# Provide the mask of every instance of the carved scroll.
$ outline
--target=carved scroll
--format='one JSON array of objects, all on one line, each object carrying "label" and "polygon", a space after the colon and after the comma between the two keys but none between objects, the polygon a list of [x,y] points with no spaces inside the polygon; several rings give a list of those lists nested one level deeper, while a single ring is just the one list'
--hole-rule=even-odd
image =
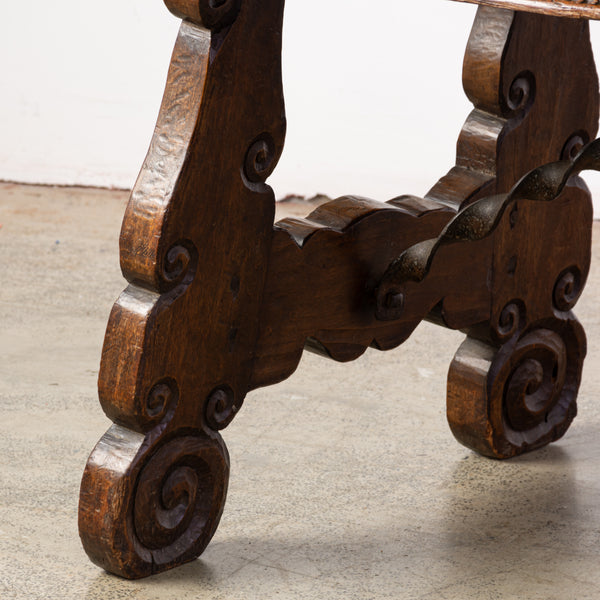
[{"label": "carved scroll", "polygon": [[130,284],[114,305],[107,329],[99,378],[100,399],[105,412],[115,423],[91,455],[83,478],[80,507],[80,533],[91,559],[109,571],[128,577],[143,577],[195,558],[210,540],[223,509],[228,475],[228,456],[217,432],[239,408],[248,388],[271,241],[274,210],[274,192],[264,183],[282,152],[285,126],[280,61],[283,0],[253,0],[218,2],[175,0],[166,3],[175,13],[184,18],[175,47],[161,111],[148,154],[126,210],[121,235],[121,267]]},{"label": "carved scroll", "polygon": [[576,413],[576,398],[586,346],[583,331],[571,312],[585,284],[590,264],[592,210],[589,195],[576,176],[583,169],[600,169],[600,140],[588,145],[573,161],[561,161],[536,169],[522,179],[508,195],[485,198],[467,207],[450,222],[438,238],[421,242],[408,249],[390,265],[377,289],[377,312],[378,318],[412,325],[427,317],[431,311],[447,326],[457,329],[471,328],[470,337],[458,352],[450,370],[448,389],[448,416],[452,430],[460,441],[481,453],[498,458],[505,458],[540,447],[563,436]]},{"label": "carved scroll", "polygon": [[465,340],[456,354],[449,370],[447,415],[452,432],[461,443],[482,454],[495,458],[507,458],[541,447],[562,437],[577,413],[576,399],[586,347],[585,335],[578,321],[568,314],[522,326],[510,340],[499,348],[472,335]]},{"label": "carved scroll", "polygon": [[524,174],[543,164],[574,156],[582,146],[595,138],[598,126],[598,82],[589,35],[589,22],[521,13],[481,6],[478,10],[466,50],[463,72],[463,87],[474,108],[463,126],[457,145],[456,166],[432,188],[427,197],[459,209],[479,198],[507,193]]},{"label": "carved scroll", "polygon": [[[595,135],[598,118],[598,88],[586,23],[480,8],[465,59],[465,88],[475,107],[460,135],[456,166],[423,198],[403,195],[386,203],[346,196],[320,207],[305,219],[286,219],[274,225],[274,193],[265,183],[282,153],[285,125],[280,63],[283,0],[165,0],[171,11],[184,20],[176,43],[163,102],[151,145],[126,211],[121,234],[121,267],[129,284],[114,305],[107,328],[99,378],[99,396],[104,411],[114,423],[90,455],[82,481],[79,520],[81,541],[92,560],[107,570],[128,578],[144,577],[195,559],[211,541],[224,507],[230,462],[220,433],[238,413],[248,390],[284,379],[293,372],[305,347],[342,362],[356,358],[370,345],[383,350],[401,344],[424,317],[470,331],[450,370],[448,413],[453,431],[463,442],[488,455],[511,456],[562,436],[573,416],[586,338],[570,311],[583,288],[589,265],[591,210],[589,194],[575,171],[597,165],[598,146],[578,152]],[[506,195],[521,176],[536,166],[563,158],[563,162],[534,172]]]}]

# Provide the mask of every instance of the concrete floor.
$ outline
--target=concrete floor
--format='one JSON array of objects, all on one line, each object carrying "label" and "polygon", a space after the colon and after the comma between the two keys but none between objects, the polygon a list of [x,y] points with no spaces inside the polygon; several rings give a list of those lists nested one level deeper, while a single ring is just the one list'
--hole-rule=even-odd
[{"label": "concrete floor", "polygon": [[80,477],[89,452],[109,425],[96,399],[96,378],[103,335],[110,307],[124,285],[118,266],[117,241],[126,193],[91,190],[0,185],[0,476],[0,597],[4,599],[236,599],[459,599],[580,600],[600,598],[600,317],[595,301],[600,292],[600,225],[596,225],[595,259],[587,290],[576,311],[586,327],[589,349],[579,401],[579,416],[563,440],[532,455],[507,462],[490,461],[474,454],[454,441],[445,421],[445,381],[447,368],[463,336],[424,323],[400,349],[386,353],[371,351],[351,365],[340,365],[307,353],[295,375],[280,385],[251,393],[240,415],[224,433],[233,464],[227,505],[217,534],[202,558],[175,571],[134,583],[106,574],[89,562],[78,540],[77,507]]}]

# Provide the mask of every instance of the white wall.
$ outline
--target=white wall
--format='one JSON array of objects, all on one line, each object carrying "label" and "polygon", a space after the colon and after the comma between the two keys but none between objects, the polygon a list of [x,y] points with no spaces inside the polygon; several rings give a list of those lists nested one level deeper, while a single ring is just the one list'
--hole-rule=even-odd
[{"label": "white wall", "polygon": [[0,105],[2,109],[2,131],[0,137],[0,178],[25,182],[70,183],[127,187],[132,185],[146,149],[161,98],[161,91],[177,26],[176,19],[170,17],[160,0],[104,0],[100,3],[80,0],[32,0],[24,4],[0,0]]},{"label": "white wall", "polygon": [[[462,56],[476,7],[444,0],[370,0],[286,0],[284,78],[288,119],[288,134],[284,156],[270,181],[279,197],[292,193],[307,195],[320,192],[333,196],[352,192],[384,200],[401,193],[421,193],[453,164],[456,137],[470,108],[461,88]],[[0,4],[0,106],[2,110],[0,137],[0,179],[28,182],[131,187],[145,154],[157,114],[172,47],[179,23],[158,0],[104,0],[101,4],[79,0],[33,0],[20,4],[3,0]]]},{"label": "white wall", "polygon": [[461,75],[464,50],[475,11],[475,6],[445,1],[372,0],[367,11],[364,2],[351,0],[347,10],[339,11],[340,0],[289,0],[286,4],[284,75],[288,121],[286,151],[271,183],[283,191],[323,192],[333,196],[351,192],[384,200],[403,193],[424,193],[454,162],[456,137],[471,107],[462,91]]}]

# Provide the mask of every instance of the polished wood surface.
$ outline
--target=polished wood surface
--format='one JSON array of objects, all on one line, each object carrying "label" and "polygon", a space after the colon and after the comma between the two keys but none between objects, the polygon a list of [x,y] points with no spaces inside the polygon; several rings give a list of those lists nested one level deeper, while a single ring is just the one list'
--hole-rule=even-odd
[{"label": "polished wood surface", "polygon": [[590,263],[591,200],[578,172],[599,166],[597,143],[598,85],[586,21],[479,7],[464,62],[464,88],[474,107],[459,136],[456,164],[423,198],[402,194],[386,203],[348,195],[321,206],[304,219],[286,219],[274,224],[274,193],[266,183],[283,149],[285,123],[280,60],[284,0],[165,0],[171,11],[183,20],[173,54],[164,99],[151,145],[126,211],[121,234],[121,267],[129,284],[114,305],[107,328],[99,379],[100,405],[114,423],[90,455],[82,480],[79,518],[80,536],[92,561],[126,578],[144,577],[176,566],[199,556],[215,532],[224,507],[229,473],[229,456],[219,432],[237,416],[248,391],[290,377],[305,349],[342,362],[355,359],[370,346],[384,350],[401,344],[424,318],[469,333],[451,365],[448,382],[448,420],[459,441],[486,455],[504,459],[539,447],[563,435],[576,413],[576,397],[585,350],[585,334],[571,311],[584,286]]},{"label": "polished wood surface", "polygon": [[[238,410],[248,388],[271,241],[275,199],[272,190],[263,183],[276,164],[282,149],[285,126],[279,57],[283,6],[280,0],[253,0],[243,3],[227,2],[214,9],[201,2],[203,22],[213,23],[213,32],[183,20],[173,55],[161,111],[147,157],[127,207],[121,233],[121,267],[130,284],[116,302],[108,324],[99,377],[100,402],[115,424],[95,449],[87,465],[81,489],[80,532],[88,554],[102,567],[127,577],[145,576],[197,557],[210,540],[222,513],[228,474],[228,455],[214,424],[223,425]],[[248,48],[247,60],[240,57],[239,47]],[[140,481],[154,481],[155,488],[142,487]],[[162,476],[155,480],[157,456]],[[156,505],[160,506],[145,512],[136,507]],[[234,27],[224,25],[237,16]]]},{"label": "polished wood surface", "polygon": [[540,447],[563,436],[576,413],[576,398],[586,346],[583,330],[571,312],[586,282],[590,261],[592,207],[586,187],[576,176],[582,168],[599,168],[600,141],[588,145],[576,159],[556,162],[529,172],[508,194],[488,197],[476,202],[459,213],[436,239],[423,241],[406,250],[387,270],[378,289],[378,317],[406,324],[411,329],[430,314],[447,327],[468,331],[469,335],[451,365],[448,382],[448,420],[456,437],[472,449],[495,458],[508,458]]},{"label": "polished wood surface", "polygon": [[456,1],[484,5],[498,8],[543,14],[562,17],[586,19],[600,19],[600,2],[597,0],[454,0]]}]

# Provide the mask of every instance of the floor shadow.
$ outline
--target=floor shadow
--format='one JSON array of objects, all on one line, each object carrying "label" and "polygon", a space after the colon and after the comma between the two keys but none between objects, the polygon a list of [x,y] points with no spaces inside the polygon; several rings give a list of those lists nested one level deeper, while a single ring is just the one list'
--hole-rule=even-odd
[{"label": "floor shadow", "polygon": [[[365,513],[364,520],[325,528],[306,521],[289,530],[273,531],[269,527],[252,529],[254,536],[232,528],[222,535],[218,534],[201,559],[174,570],[140,582],[127,582],[102,574],[90,585],[86,599],[117,598],[153,599],[167,590],[177,595],[179,590],[194,588],[195,598],[210,598],[228,588],[228,598],[233,588],[240,595],[250,583],[258,590],[270,590],[277,582],[286,581],[286,589],[298,591],[308,584],[331,590],[341,590],[384,598],[445,598],[444,590],[456,591],[461,585],[476,581],[479,588],[496,588],[499,573],[506,577],[550,569],[565,556],[580,552],[579,537],[585,523],[578,509],[578,488],[569,453],[556,446],[503,463],[470,454],[458,462],[450,473],[423,502],[422,509],[398,507],[393,498],[381,498],[390,508],[389,519],[373,520]],[[121,595],[111,595],[117,588]]]},{"label": "floor shadow", "polygon": [[447,555],[460,577],[466,580],[475,578],[492,580],[498,573],[511,571],[523,575],[527,569],[550,572],[554,565],[559,569],[563,567],[563,558],[581,553],[581,538],[589,525],[579,507],[580,490],[575,475],[573,462],[567,452],[558,446],[550,446],[539,451],[506,462],[492,461],[473,454],[457,464],[447,487],[448,499],[442,524],[443,542]]}]

